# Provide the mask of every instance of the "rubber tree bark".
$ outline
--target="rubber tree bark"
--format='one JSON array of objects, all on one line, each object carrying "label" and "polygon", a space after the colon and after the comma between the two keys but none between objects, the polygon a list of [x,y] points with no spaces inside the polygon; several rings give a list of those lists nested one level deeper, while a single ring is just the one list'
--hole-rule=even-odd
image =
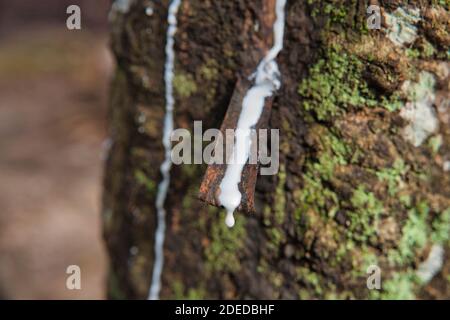
[{"label": "rubber tree bark", "polygon": [[[206,168],[203,164],[174,166],[166,207],[168,227],[164,249],[165,257],[161,298],[385,298],[450,298],[448,245],[450,222],[450,185],[449,168],[450,152],[449,73],[450,15],[444,1],[410,1],[409,7],[401,1],[363,1],[287,0],[284,47],[278,58],[283,84],[274,99],[270,125],[280,129],[280,170],[277,175],[257,177],[255,214],[237,213],[235,228],[225,227],[223,211],[197,200],[198,190]],[[108,292],[110,298],[146,299],[152,272],[154,231],[156,227],[155,196],[160,177],[159,167],[164,158],[161,140],[164,111],[164,51],[168,1],[137,0],[111,11],[112,27],[111,46],[118,62],[111,88],[110,115],[111,148],[106,163],[103,204],[104,234],[110,257]],[[272,35],[263,34],[258,27],[263,0],[239,0],[229,1],[185,0],[180,7],[176,37],[175,95],[175,127],[193,130],[193,120],[202,121],[203,130],[220,127],[239,73],[254,71],[261,53],[255,44]],[[367,9],[370,4],[381,6],[382,19],[380,29],[368,30]],[[369,290],[367,286],[367,268],[374,264],[381,269],[381,290]],[[426,262],[436,262],[438,274],[428,285],[419,272]],[[440,255],[430,254],[435,248],[446,249],[443,268],[438,267]]]}]

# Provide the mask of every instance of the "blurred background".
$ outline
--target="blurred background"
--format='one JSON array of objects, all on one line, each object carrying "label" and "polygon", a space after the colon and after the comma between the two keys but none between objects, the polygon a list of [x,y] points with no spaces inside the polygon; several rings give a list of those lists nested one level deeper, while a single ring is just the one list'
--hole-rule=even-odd
[{"label": "blurred background", "polygon": [[[110,0],[0,0],[0,299],[104,299],[104,281],[107,262],[101,234],[100,207],[102,168],[102,144],[106,137],[106,113],[108,86],[114,62],[108,49],[108,13],[110,6]],[[66,27],[66,8],[72,4],[80,5],[82,29],[70,31]],[[66,285],[66,268],[70,265],[78,265],[81,269],[81,290],[67,290]]]}]

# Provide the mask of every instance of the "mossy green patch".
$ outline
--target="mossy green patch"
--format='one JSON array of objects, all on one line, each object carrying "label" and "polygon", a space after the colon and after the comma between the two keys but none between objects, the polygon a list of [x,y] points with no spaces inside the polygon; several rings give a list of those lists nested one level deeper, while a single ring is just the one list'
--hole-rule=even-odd
[{"label": "mossy green patch", "polygon": [[322,135],[319,132],[320,148],[323,150],[320,153],[317,163],[313,165],[313,169],[320,173],[326,180],[330,180],[334,174],[335,166],[340,165],[346,165],[350,156],[351,148],[340,138],[336,135],[329,131]]},{"label": "mossy green patch", "polygon": [[363,65],[361,61],[354,56],[342,50],[339,52],[334,49],[330,49],[325,52],[324,57],[317,62],[309,71],[309,75],[300,85],[298,91],[303,100],[302,105],[305,110],[314,114],[318,120],[331,120],[335,117],[341,114],[350,107],[357,107],[372,106],[376,105],[373,95],[369,90],[366,82],[362,80]]},{"label": "mossy green patch", "polygon": [[151,179],[141,170],[137,170],[133,173],[135,173],[135,178],[139,184],[145,186],[149,193],[150,192],[152,195],[156,190],[156,186],[155,182]]},{"label": "mossy green patch", "polygon": [[328,209],[331,209],[330,205],[336,204],[338,201],[338,197],[336,193],[332,190],[324,185],[320,178],[316,178],[312,172],[309,172],[303,175],[303,185],[302,189],[295,193],[297,201],[300,205],[295,214],[297,220],[300,220],[303,212],[307,211],[308,209],[312,209],[320,213],[323,213],[324,216],[328,216]]},{"label": "mossy green patch", "polygon": [[316,157],[311,159],[306,163],[303,178],[303,188],[294,193],[296,199],[300,206],[296,213],[296,218],[300,219],[301,213],[309,209],[312,209],[327,217],[332,217],[338,206],[338,197],[334,190],[328,187],[327,182],[333,179],[336,167],[346,165],[351,157],[351,148],[339,137],[326,128],[319,126],[312,130],[311,134],[313,140],[317,142],[317,152]]},{"label": "mossy green patch", "polygon": [[[309,290],[306,291],[302,289],[299,293],[299,299],[308,299],[312,296],[319,296],[323,294],[323,291],[321,283],[321,276],[307,267],[298,267],[296,270],[296,277],[297,281],[303,282]],[[314,292],[309,292],[311,290]]]},{"label": "mossy green patch", "polygon": [[193,78],[190,74],[185,74],[177,73],[174,78],[173,81],[174,88],[177,94],[180,98],[187,98],[191,96],[193,94],[197,92],[198,88],[196,83]]},{"label": "mossy green patch", "polygon": [[327,32],[331,30],[335,26],[338,28],[344,25],[348,25],[354,27],[354,29],[357,29],[363,33],[367,32],[367,28],[366,24],[361,24],[356,22],[352,14],[353,6],[356,5],[356,2],[341,1],[341,0],[326,1],[308,0],[307,2],[310,7],[311,15],[314,19],[319,18],[326,18],[325,22],[324,31]]},{"label": "mossy green patch", "polygon": [[220,76],[220,71],[219,66],[217,61],[213,59],[208,59],[199,69],[199,74],[202,80],[208,83],[204,88],[207,89],[206,93],[206,97],[208,101],[213,101],[215,97],[217,85],[215,83],[220,79],[219,74]]},{"label": "mossy green patch", "polygon": [[396,195],[399,191],[404,183],[403,181],[403,177],[409,169],[409,168],[402,159],[396,159],[392,167],[390,168],[385,168],[375,173],[379,179],[379,180],[387,183],[388,195],[392,196]]},{"label": "mossy green patch", "polygon": [[348,299],[354,298],[354,295],[350,292],[344,292],[346,291],[339,292],[335,284],[328,280],[324,281],[324,279],[322,275],[310,269],[311,267],[301,266],[296,268],[296,280],[304,284],[300,290],[299,289],[298,295],[299,299],[304,300],[313,299],[319,297],[327,300]]},{"label": "mossy green patch", "polygon": [[366,274],[367,270],[368,267],[372,265],[378,265],[378,256],[373,250],[369,250],[368,246],[363,246],[361,249],[361,256],[362,264],[361,268],[364,273]]},{"label": "mossy green patch", "polygon": [[286,171],[285,167],[282,165],[278,174],[278,184],[275,193],[273,211],[271,206],[265,206],[263,212],[263,216],[264,222],[267,227],[266,232],[269,238],[269,242],[267,244],[268,248],[275,251],[279,249],[280,245],[285,241],[285,236],[283,232],[282,225],[285,219],[286,202],[285,195]]},{"label": "mossy green patch", "polygon": [[387,97],[382,95],[380,105],[390,112],[393,112],[399,110],[404,106],[404,102],[401,98],[399,92],[394,92],[394,93]]},{"label": "mossy green patch", "polygon": [[390,262],[399,265],[405,265],[413,261],[416,255],[416,251],[424,248],[428,241],[429,231],[427,221],[429,209],[426,203],[422,202],[417,205],[417,208],[409,209],[407,220],[402,229],[402,236],[398,245],[398,249],[390,251],[388,258]]},{"label": "mossy green patch", "polygon": [[379,216],[383,213],[384,209],[383,203],[371,192],[367,192],[363,186],[359,186],[354,192],[350,201],[354,209],[354,210],[347,212],[347,215],[350,220],[349,233],[354,239],[365,242],[371,238],[376,236],[377,225],[379,220]]},{"label": "mossy green patch", "polygon": [[370,296],[372,299],[393,300],[412,300],[416,298],[415,291],[419,280],[412,270],[400,273],[395,273],[388,279],[382,282],[382,291],[374,290],[370,290]]},{"label": "mossy green patch", "polygon": [[240,250],[244,249],[244,242],[246,234],[245,223],[245,217],[242,215],[236,218],[236,223],[234,227],[228,229],[223,220],[218,217],[215,220],[211,228],[211,236],[209,245],[206,249],[205,252],[207,264],[207,268],[211,271],[215,271],[234,272],[239,270],[241,266],[239,256]]},{"label": "mossy green patch", "polygon": [[445,210],[434,219],[432,223],[432,233],[431,238],[433,242],[441,244],[444,244],[450,240],[450,208],[448,208]]},{"label": "mossy green patch", "polygon": [[437,135],[430,137],[428,141],[428,146],[434,155],[436,155],[441,147],[443,143],[443,140],[442,135]]},{"label": "mossy green patch", "polygon": [[200,67],[199,72],[200,70],[200,75],[206,80],[210,81],[214,81],[218,79],[219,75],[219,70],[217,65],[217,61],[210,59]]},{"label": "mossy green patch", "polygon": [[171,282],[171,287],[173,299],[178,300],[201,300],[206,298],[206,291],[203,287],[197,288],[190,288],[186,289],[184,285],[181,281],[177,280]]},{"label": "mossy green patch", "polygon": [[285,194],[286,172],[285,167],[281,165],[280,171],[278,175],[278,179],[279,179],[277,188],[275,192],[275,221],[277,224],[281,224],[284,222],[285,216],[285,209],[286,203]]},{"label": "mossy green patch", "polygon": [[412,59],[415,59],[420,57],[420,51],[417,49],[413,48],[409,48],[405,50],[405,52],[406,56]]}]

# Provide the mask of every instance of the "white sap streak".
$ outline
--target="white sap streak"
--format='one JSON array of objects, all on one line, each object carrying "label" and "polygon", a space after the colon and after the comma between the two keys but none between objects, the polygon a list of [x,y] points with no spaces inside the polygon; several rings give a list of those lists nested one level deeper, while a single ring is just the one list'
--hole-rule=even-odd
[{"label": "white sap streak", "polygon": [[153,300],[159,299],[159,295],[161,284],[161,277],[163,266],[163,248],[166,225],[165,220],[166,213],[164,208],[164,204],[167,194],[170,182],[171,154],[171,144],[170,137],[174,127],[173,120],[174,99],[173,94],[173,75],[175,55],[174,48],[174,38],[177,28],[177,17],[176,17],[181,0],[172,0],[169,7],[168,14],[168,26],[165,51],[166,55],[165,72],[164,74],[165,86],[166,112],[164,120],[164,128],[162,140],[165,151],[165,159],[160,168],[163,179],[159,185],[156,198],[157,218],[157,228],[155,234],[155,240],[154,249],[155,253],[152,280],[148,299]]},{"label": "white sap streak", "polygon": [[220,185],[220,191],[219,200],[221,204],[227,211],[225,222],[228,227],[234,226],[235,221],[233,213],[240,203],[242,196],[238,188],[241,178],[243,169],[249,157],[251,146],[251,130],[257,123],[262,113],[266,98],[270,97],[280,86],[280,82],[279,78],[280,74],[278,66],[275,59],[283,47],[283,42],[285,19],[285,8],[286,0],[277,0],[276,5],[276,20],[273,27],[274,39],[274,45],[259,64],[256,71],[252,76],[256,81],[246,94],[243,100],[241,113],[239,117],[235,134],[235,141],[231,156],[228,160],[228,165]]}]

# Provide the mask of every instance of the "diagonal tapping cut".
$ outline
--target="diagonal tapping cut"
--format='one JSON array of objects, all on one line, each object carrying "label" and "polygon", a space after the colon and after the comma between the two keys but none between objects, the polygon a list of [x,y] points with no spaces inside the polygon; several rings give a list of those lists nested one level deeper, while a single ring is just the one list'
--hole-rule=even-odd
[{"label": "diagonal tapping cut", "polygon": [[[213,205],[225,207],[227,211],[226,224],[231,228],[234,224],[234,218],[233,213],[236,209],[250,212],[254,212],[254,196],[258,167],[259,166],[247,163],[252,148],[250,130],[255,129],[267,128],[272,105],[273,93],[280,88],[280,73],[275,59],[283,46],[283,41],[285,18],[285,8],[286,0],[265,0],[265,7],[273,9],[268,11],[268,17],[275,17],[271,24],[267,16],[261,21],[264,26],[273,26],[273,45],[269,50],[269,40],[265,41],[265,46],[268,51],[258,65],[255,72],[247,79],[241,76],[238,79],[225,118],[221,127],[222,133],[229,129],[235,129],[234,144],[231,157],[239,160],[225,165],[209,165],[200,188],[199,198]],[[275,16],[271,12],[275,12]]]}]

